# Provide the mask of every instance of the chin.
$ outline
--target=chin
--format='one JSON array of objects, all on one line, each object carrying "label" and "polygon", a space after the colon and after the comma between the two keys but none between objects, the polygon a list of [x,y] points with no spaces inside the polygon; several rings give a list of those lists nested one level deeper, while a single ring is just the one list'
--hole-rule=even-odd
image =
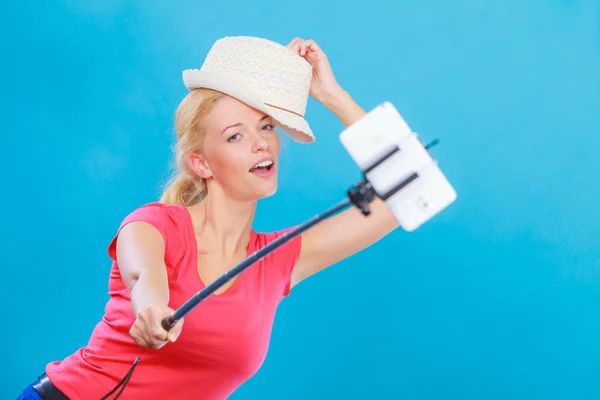
[{"label": "chin", "polygon": [[277,190],[277,185],[272,186],[274,187],[261,191],[261,192],[258,197],[259,199],[261,198],[265,198],[270,197],[276,194]]},{"label": "chin", "polygon": [[259,199],[273,196],[277,192],[278,186],[278,179],[276,174],[272,174],[267,177],[263,177],[258,180],[253,179],[250,184],[253,188],[251,197],[255,199]]},{"label": "chin", "polygon": [[250,201],[255,201],[273,196],[277,191],[277,184],[274,182],[267,185],[264,184],[259,186],[255,186],[241,193],[239,191],[236,196],[237,200]]}]

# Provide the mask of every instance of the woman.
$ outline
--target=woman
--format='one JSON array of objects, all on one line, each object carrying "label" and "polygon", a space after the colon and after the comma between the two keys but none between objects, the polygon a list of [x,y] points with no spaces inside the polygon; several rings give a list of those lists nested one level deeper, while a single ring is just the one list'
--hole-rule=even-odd
[{"label": "woman", "polygon": [[225,399],[257,371],[265,358],[276,308],[292,287],[317,272],[367,247],[397,227],[397,223],[383,202],[377,199],[371,203],[372,213],[367,219],[354,207],[309,229],[243,272],[214,293],[168,331],[162,328],[161,321],[192,296],[246,258],[288,230],[270,233],[256,233],[252,228],[257,200],[276,193],[279,146],[279,139],[273,128],[277,126],[299,142],[310,143],[315,138],[302,114],[309,95],[330,109],[347,127],[365,113],[338,84],[325,54],[314,41],[296,38],[285,47],[260,38],[236,37],[221,39],[212,47],[201,70],[184,71],[184,80],[190,92],[179,106],[176,117],[178,175],[170,184],[159,202],[141,206],[125,218],[108,249],[113,262],[109,284],[110,299],[101,322],[97,325],[87,345],[62,361],[48,364],[41,383],[26,388],[21,398],[41,399],[38,392],[54,394],[54,398],[101,399],[129,372],[133,361],[144,352],[120,398],[195,399]]}]

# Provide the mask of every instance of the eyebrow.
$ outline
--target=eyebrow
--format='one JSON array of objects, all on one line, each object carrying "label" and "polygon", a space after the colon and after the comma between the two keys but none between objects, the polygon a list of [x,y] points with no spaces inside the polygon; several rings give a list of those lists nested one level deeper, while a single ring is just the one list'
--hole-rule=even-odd
[{"label": "eyebrow", "polygon": [[[231,128],[241,126],[242,124],[243,123],[239,122],[238,123],[228,126],[222,130],[221,135],[227,130]],[[266,114],[258,121],[261,122],[266,119],[270,117],[268,114]]]}]

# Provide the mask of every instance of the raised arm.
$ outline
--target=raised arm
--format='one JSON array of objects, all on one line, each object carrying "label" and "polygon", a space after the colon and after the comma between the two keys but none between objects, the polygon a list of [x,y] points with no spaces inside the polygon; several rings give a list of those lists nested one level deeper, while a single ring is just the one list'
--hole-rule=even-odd
[{"label": "raised arm", "polygon": [[164,345],[166,341],[175,341],[182,328],[183,319],[168,332],[161,327],[161,321],[166,317],[174,312],[168,305],[169,299],[169,291],[166,265],[164,260],[165,256],[165,244],[161,233],[149,223],[141,221],[135,221],[127,224],[122,228],[118,236],[116,246],[116,252],[119,268],[122,278],[130,293],[133,312],[137,318],[130,331],[132,338],[141,346],[153,348],[159,348]]},{"label": "raised arm", "polygon": [[[371,214],[366,218],[355,206],[320,223],[302,234],[302,247],[300,255],[292,274],[292,286],[321,270],[354,254],[366,248],[397,228],[398,224],[382,199],[377,198],[370,204]],[[311,86],[311,96],[324,105],[339,118],[345,126],[351,125],[365,115],[365,111],[357,104],[347,92],[340,87],[335,78],[325,54],[313,40],[305,40],[297,38],[287,46],[309,61],[313,67],[313,80]]]}]

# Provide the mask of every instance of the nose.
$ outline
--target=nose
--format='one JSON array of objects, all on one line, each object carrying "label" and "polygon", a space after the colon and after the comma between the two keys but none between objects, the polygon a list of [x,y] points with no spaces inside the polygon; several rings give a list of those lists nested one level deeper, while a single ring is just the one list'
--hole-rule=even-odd
[{"label": "nose", "polygon": [[268,147],[268,143],[266,139],[259,133],[254,134],[253,149],[254,152],[263,151],[267,149]]}]

